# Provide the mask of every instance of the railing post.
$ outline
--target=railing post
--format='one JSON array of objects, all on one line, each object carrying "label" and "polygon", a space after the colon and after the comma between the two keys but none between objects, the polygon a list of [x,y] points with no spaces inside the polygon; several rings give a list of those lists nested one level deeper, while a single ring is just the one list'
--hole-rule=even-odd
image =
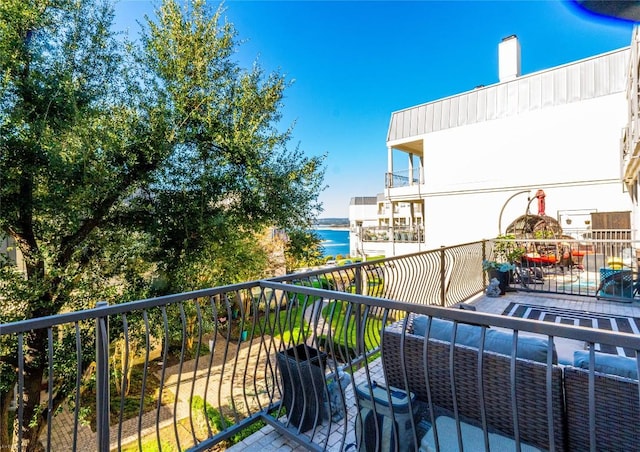
[{"label": "railing post", "polygon": [[[363,344],[362,313],[362,305],[358,302],[355,307],[355,318],[357,319],[356,338],[356,353],[359,355],[363,353],[364,348]],[[355,267],[355,284],[356,294],[362,294],[362,270],[361,266]]]},{"label": "railing post", "polygon": [[[487,255],[486,251],[487,241],[488,240],[484,239],[482,241],[482,258],[483,262],[487,259]],[[483,269],[482,273],[483,283],[483,287],[486,287],[488,283],[488,278],[487,273]]]},{"label": "railing post", "polygon": [[445,247],[441,245],[440,252],[440,285],[441,291],[440,289],[441,307],[445,307],[446,296],[445,283],[446,285],[445,264]]},{"label": "railing post", "polygon": [[361,268],[356,266],[355,271],[354,279],[355,285],[355,293],[358,294],[362,294],[362,275]]},{"label": "railing post", "polygon": [[[110,433],[109,429],[110,417],[109,364],[109,328],[107,316],[97,316],[96,319],[96,422],[96,440],[98,452],[109,452],[110,448]],[[108,306],[108,302],[103,301],[96,304],[96,309],[101,309]]]}]

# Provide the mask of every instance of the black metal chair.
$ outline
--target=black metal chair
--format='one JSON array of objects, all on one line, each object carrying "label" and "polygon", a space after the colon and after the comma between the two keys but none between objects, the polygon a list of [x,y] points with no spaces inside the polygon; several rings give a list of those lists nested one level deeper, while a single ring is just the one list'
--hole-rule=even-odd
[{"label": "black metal chair", "polygon": [[523,262],[522,264],[516,264],[514,273],[514,277],[515,283],[520,284],[523,288],[528,289],[529,285],[538,284],[544,284],[544,275],[540,267],[527,265],[528,264]]}]

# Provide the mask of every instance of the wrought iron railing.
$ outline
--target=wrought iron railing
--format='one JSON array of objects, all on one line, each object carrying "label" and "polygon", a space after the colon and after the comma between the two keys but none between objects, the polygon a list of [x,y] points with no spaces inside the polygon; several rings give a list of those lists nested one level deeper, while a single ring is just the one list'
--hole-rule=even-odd
[{"label": "wrought iron railing", "polygon": [[[510,377],[503,382],[511,398],[502,415],[509,434],[517,442],[527,442],[519,430],[521,388],[518,334],[534,333],[547,340],[550,351],[564,339],[581,342],[589,353],[588,389],[582,423],[595,427],[586,434],[595,450],[599,422],[593,394],[597,387],[595,368],[597,350],[607,343],[634,355],[640,348],[640,336],[515,318],[449,308],[484,290],[481,261],[492,254],[491,243],[479,242],[413,255],[315,271],[301,274],[115,305],[100,304],[94,309],[0,325],[3,388],[14,384],[15,401],[11,444],[2,444],[0,449],[35,450],[38,440],[48,449],[97,450],[145,449],[149,443],[161,450],[207,450],[214,447],[228,447],[267,424],[290,441],[312,450],[343,450],[366,436],[399,443],[408,439],[416,451],[424,434],[437,415],[428,402],[441,387],[415,387],[415,363],[404,357],[416,340],[413,327],[416,314],[452,320],[451,339],[470,324],[477,326],[481,338],[475,349],[459,351],[477,357],[476,370],[492,363],[493,353],[486,354],[488,327],[516,331],[503,353]],[[548,419],[556,420],[551,405],[555,403],[556,363],[551,359],[542,363],[541,399],[548,403]],[[480,390],[478,422],[484,432],[492,431],[495,415],[491,397]],[[406,419],[402,432],[376,421],[363,426],[363,413],[372,411],[386,417]],[[384,384],[393,372],[396,389],[420,395],[409,399],[409,413],[393,404],[399,393]],[[465,393],[454,385],[443,389],[452,399],[451,412],[457,422],[465,411],[456,395]],[[445,372],[453,383],[458,378],[457,349],[450,348]],[[640,426],[638,407],[625,420]],[[551,423],[540,431],[552,439],[556,431]],[[33,382],[36,366],[43,368],[43,379]],[[42,355],[35,355],[39,339],[47,344]],[[485,385],[473,377],[466,385]],[[423,348],[418,356],[428,356],[429,348]],[[380,397],[379,407],[370,400]],[[631,388],[638,395],[637,381]],[[640,362],[631,358],[636,370]],[[427,375],[427,367],[416,369]]]},{"label": "wrought iron railing", "polygon": [[486,248],[491,246],[491,242],[473,242],[473,243],[441,248],[434,250],[390,258],[367,261],[355,264],[318,269],[314,271],[274,278],[273,281],[297,284],[337,291],[373,296],[391,300],[404,301],[417,304],[451,306],[461,302],[480,292],[484,289],[482,262],[487,252]]},{"label": "wrought iron railing", "polygon": [[409,170],[403,170],[385,174],[385,187],[387,188],[402,187],[419,184],[420,182],[420,168],[414,168],[413,171]]},{"label": "wrought iron railing", "polygon": [[504,252],[501,257],[499,250],[505,248],[509,251],[521,250],[513,261],[515,268],[510,277],[511,288],[522,290],[606,298],[621,301],[631,301],[636,297],[638,288],[636,283],[638,270],[639,242],[631,240],[629,233],[623,234],[619,231],[594,231],[593,236],[600,237],[595,239],[549,238],[501,240],[491,242],[492,246],[487,246],[489,259],[505,261]]}]

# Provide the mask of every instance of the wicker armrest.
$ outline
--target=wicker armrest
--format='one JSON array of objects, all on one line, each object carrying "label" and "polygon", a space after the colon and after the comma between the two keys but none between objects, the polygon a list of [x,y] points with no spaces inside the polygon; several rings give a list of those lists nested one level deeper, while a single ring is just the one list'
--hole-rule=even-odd
[{"label": "wicker armrest", "polygon": [[[594,380],[595,408],[595,449],[600,451],[637,450],[640,442],[640,425],[637,421],[640,417],[640,407],[638,397],[638,380],[603,373],[595,371]],[[567,366],[564,370],[564,381],[566,396],[569,450],[589,450],[591,433],[589,415],[589,371],[571,366]]]},{"label": "wicker armrest", "polygon": [[406,333],[413,333],[413,321],[416,315],[410,312],[405,321],[405,318],[398,320],[393,323],[386,326],[384,330],[391,333],[396,333],[401,334],[406,324]]}]

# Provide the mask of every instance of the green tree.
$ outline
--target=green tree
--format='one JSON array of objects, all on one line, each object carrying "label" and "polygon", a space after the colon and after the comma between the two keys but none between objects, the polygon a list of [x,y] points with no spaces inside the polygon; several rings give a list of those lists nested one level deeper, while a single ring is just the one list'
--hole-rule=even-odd
[{"label": "green tree", "polygon": [[324,263],[321,246],[321,239],[317,233],[309,230],[296,229],[288,232],[288,240],[285,251],[287,273],[291,272],[301,267],[316,266]]},{"label": "green tree", "polygon": [[174,1],[165,1],[158,13],[157,21],[148,23],[148,31],[142,36],[143,48],[141,59],[153,78],[154,90],[161,104],[170,105],[173,151],[159,178],[146,188],[157,209],[154,213],[159,256],[170,281],[185,256],[225,237],[232,239],[239,232],[247,236],[257,234],[269,226],[291,229],[309,226],[318,209],[317,198],[322,182],[321,159],[305,157],[299,149],[288,150],[286,146],[291,136],[291,129],[280,132],[277,127],[280,120],[283,95],[288,84],[281,74],[267,74],[256,64],[248,71],[241,70],[232,59],[236,46],[236,32],[230,23],[221,24],[222,10],[208,11],[205,0],[194,0],[183,9]]},{"label": "green tree", "polygon": [[[230,282],[258,271],[262,261],[259,253],[250,253],[247,241],[269,225],[291,230],[309,225],[317,210],[323,172],[321,158],[308,158],[298,149],[287,148],[292,130],[278,131],[284,90],[289,85],[281,74],[267,74],[256,64],[249,70],[242,69],[231,58],[237,48],[235,27],[222,21],[223,10],[208,11],[204,0],[195,0],[182,8],[173,0],[163,2],[154,21],[149,19],[139,45],[118,39],[111,30],[113,11],[109,0],[2,0],[0,8],[0,233],[13,238],[24,256],[26,271],[22,276],[6,259],[0,267],[0,322],[39,317],[91,306],[98,300],[116,302],[193,287],[193,278],[200,277],[195,285]],[[46,423],[46,411],[40,400],[40,385],[46,371],[47,331],[25,335],[25,421],[23,434],[28,450],[35,450]],[[0,447],[9,443],[8,407],[15,378],[15,344],[2,337],[0,349]],[[74,365],[58,367],[53,392],[55,410],[67,397]],[[55,359],[63,363],[72,342],[63,331],[56,335]],[[216,254],[224,269],[207,268],[206,257]],[[84,360],[91,361],[91,331],[86,331]]]}]

